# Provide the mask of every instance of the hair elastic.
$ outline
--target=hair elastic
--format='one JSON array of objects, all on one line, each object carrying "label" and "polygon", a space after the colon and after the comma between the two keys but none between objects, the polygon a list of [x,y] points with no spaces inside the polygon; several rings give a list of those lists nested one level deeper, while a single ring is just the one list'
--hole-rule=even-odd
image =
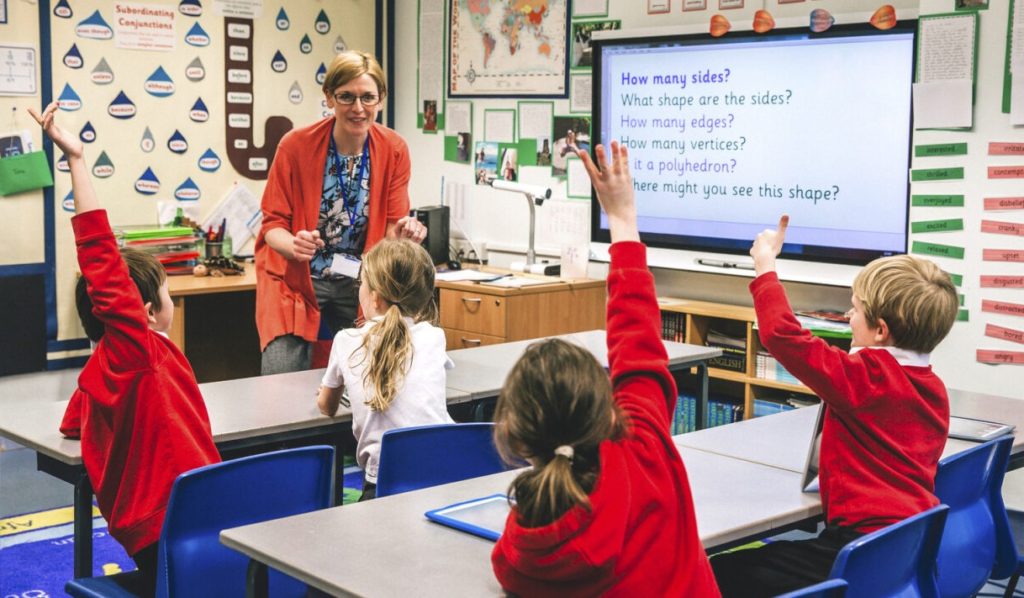
[{"label": "hair elastic", "polygon": [[574,457],[574,450],[572,446],[568,445],[559,445],[554,451],[554,456],[560,456],[564,457],[571,463]]}]

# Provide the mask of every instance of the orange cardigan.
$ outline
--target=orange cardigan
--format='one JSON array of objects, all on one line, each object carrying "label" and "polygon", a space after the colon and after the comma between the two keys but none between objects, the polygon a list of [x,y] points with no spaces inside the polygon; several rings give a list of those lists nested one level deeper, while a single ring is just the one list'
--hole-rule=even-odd
[{"label": "orange cardigan", "polygon": [[[290,131],[281,141],[277,149],[262,198],[263,222],[255,247],[257,280],[256,301],[256,321],[262,351],[277,336],[293,334],[312,342],[317,340],[320,322],[320,312],[313,288],[308,262],[289,261],[266,244],[265,235],[270,229],[283,228],[294,234],[301,230],[314,230],[317,226],[328,143],[335,119],[329,117],[306,127]],[[371,172],[368,212],[369,216],[364,251],[368,251],[385,236],[387,225],[407,215],[409,210],[408,184],[410,176],[410,159],[406,142],[395,132],[376,123],[370,128],[370,150]]]}]

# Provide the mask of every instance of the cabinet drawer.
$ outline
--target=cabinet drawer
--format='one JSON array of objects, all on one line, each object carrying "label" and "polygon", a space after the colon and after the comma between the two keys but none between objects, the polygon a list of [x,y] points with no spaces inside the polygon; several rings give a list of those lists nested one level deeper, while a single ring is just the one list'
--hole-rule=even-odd
[{"label": "cabinet drawer", "polygon": [[506,342],[505,338],[461,330],[445,328],[444,330],[446,337],[446,350],[454,350],[471,348],[488,345],[498,344]]},{"label": "cabinet drawer", "polygon": [[440,323],[442,328],[448,328],[497,337],[507,337],[506,328],[507,300],[503,297],[473,292],[442,289],[440,295]]}]

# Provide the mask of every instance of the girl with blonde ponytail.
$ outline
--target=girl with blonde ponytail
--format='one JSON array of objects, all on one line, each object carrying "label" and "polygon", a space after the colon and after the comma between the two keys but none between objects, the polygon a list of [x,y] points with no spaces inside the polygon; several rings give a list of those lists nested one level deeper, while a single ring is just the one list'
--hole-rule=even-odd
[{"label": "girl with blonde ponytail", "polygon": [[562,340],[546,340],[529,347],[507,377],[495,409],[495,444],[506,460],[532,464],[512,482],[508,495],[515,502],[491,557],[495,575],[508,594],[519,596],[678,596],[717,598],[720,594],[698,535],[686,469],[668,431],[678,392],[660,336],[660,316],[652,275],[646,266],[646,249],[639,239],[627,150],[612,141],[610,163],[601,144],[595,149],[600,171],[585,151],[579,154],[609,221],[611,240],[608,281],[607,334],[609,371],[605,372],[589,351]]},{"label": "girl with blonde ponytail", "polygon": [[443,331],[435,325],[437,314],[434,299],[434,267],[425,249],[408,240],[383,240],[364,256],[358,281],[360,306],[366,321],[361,327],[341,330],[334,339],[329,362],[318,395],[318,406],[325,415],[334,415],[346,390],[352,409],[353,431],[357,441],[357,463],[365,470],[362,500],[374,498],[381,437],[388,429],[453,422],[447,411],[445,370],[452,365],[445,352],[446,344]]}]

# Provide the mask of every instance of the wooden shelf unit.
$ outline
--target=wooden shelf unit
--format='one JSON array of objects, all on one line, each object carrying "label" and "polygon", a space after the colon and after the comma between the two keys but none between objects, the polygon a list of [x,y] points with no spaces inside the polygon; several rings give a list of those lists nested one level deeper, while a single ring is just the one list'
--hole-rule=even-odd
[{"label": "wooden shelf unit", "polygon": [[684,335],[683,342],[700,345],[707,345],[708,332],[715,322],[722,322],[721,326],[743,329],[745,338],[745,371],[737,372],[712,366],[708,368],[709,379],[727,381],[741,386],[745,420],[752,418],[754,411],[754,400],[776,391],[803,394],[813,397],[813,392],[806,386],[756,377],[756,360],[758,352],[762,349],[755,327],[756,317],[754,309],[749,307],[709,302],[670,298],[659,298],[659,306],[662,313],[685,314]]}]

